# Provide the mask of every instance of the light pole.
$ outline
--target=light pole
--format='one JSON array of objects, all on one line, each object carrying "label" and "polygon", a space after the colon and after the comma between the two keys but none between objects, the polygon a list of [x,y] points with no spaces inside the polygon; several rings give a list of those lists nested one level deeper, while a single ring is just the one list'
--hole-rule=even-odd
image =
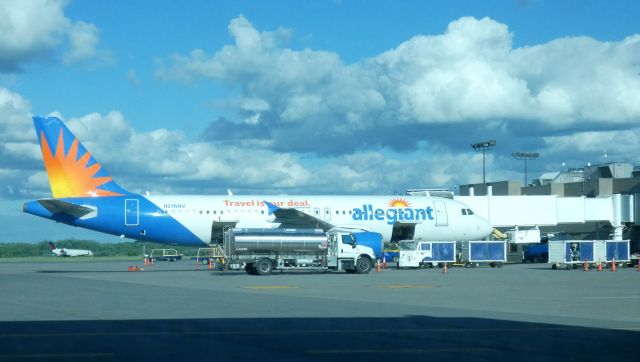
[{"label": "light pole", "polygon": [[491,150],[496,144],[496,140],[491,140],[489,141],[480,142],[472,144],[471,143],[471,147],[476,151],[482,151],[483,157],[483,183],[486,188],[486,180],[485,159],[485,153],[487,150]]},{"label": "light pole", "polygon": [[536,159],[539,157],[539,153],[529,152],[515,152],[511,155],[515,158],[519,160],[524,160],[525,166],[525,180],[524,187],[528,187],[527,168],[527,161],[530,160]]}]

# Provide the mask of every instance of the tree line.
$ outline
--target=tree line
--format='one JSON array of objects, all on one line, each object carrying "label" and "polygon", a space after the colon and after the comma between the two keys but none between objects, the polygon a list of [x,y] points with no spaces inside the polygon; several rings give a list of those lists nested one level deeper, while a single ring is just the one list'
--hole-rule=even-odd
[{"label": "tree line", "polygon": [[[193,247],[166,245],[154,243],[134,242],[106,243],[102,243],[91,240],[66,239],[53,242],[57,248],[80,249],[91,250],[96,257],[133,257],[138,256],[142,257],[144,249],[148,255],[152,249],[160,249],[165,248],[176,249],[180,253],[187,255],[196,255],[198,247]],[[47,256],[51,255],[50,241],[46,240],[38,243],[0,243],[0,258],[9,258],[28,257]]]}]

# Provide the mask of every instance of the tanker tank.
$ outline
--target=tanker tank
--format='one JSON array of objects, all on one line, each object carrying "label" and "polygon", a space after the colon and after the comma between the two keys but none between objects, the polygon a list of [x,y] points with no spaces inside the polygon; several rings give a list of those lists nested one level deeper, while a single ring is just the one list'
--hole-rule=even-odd
[{"label": "tanker tank", "polygon": [[322,230],[318,229],[232,229],[233,236],[228,238],[228,250],[232,254],[241,255],[245,254],[264,253],[289,254],[293,253],[298,254],[323,254],[327,248],[327,237]]}]

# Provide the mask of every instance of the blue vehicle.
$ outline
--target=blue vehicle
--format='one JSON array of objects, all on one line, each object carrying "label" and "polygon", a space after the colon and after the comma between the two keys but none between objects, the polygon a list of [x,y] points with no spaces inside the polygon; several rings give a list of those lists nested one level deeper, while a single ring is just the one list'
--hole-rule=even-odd
[{"label": "blue vehicle", "polygon": [[523,262],[542,263],[548,263],[549,249],[548,244],[544,244],[528,244],[523,247]]}]

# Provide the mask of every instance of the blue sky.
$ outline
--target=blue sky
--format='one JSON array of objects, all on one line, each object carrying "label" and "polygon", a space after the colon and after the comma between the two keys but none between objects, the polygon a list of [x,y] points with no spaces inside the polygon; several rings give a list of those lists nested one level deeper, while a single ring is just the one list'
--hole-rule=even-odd
[{"label": "blue sky", "polygon": [[513,151],[539,151],[541,158],[529,164],[530,176],[560,169],[562,163],[576,167],[601,161],[605,147],[609,160],[640,163],[637,141],[640,134],[640,4],[635,1],[554,1],[548,0],[456,1],[99,1],[6,1],[0,3],[0,211],[1,241],[72,237],[109,238],[59,225],[20,213],[21,202],[50,195],[30,117],[34,114],[58,114],[119,183],[135,192],[216,194],[231,189],[237,193],[385,194],[411,187],[443,187],[481,181],[482,159],[470,149],[469,143],[494,138],[499,143],[487,158],[487,180],[523,180],[523,165],[510,156]]}]

